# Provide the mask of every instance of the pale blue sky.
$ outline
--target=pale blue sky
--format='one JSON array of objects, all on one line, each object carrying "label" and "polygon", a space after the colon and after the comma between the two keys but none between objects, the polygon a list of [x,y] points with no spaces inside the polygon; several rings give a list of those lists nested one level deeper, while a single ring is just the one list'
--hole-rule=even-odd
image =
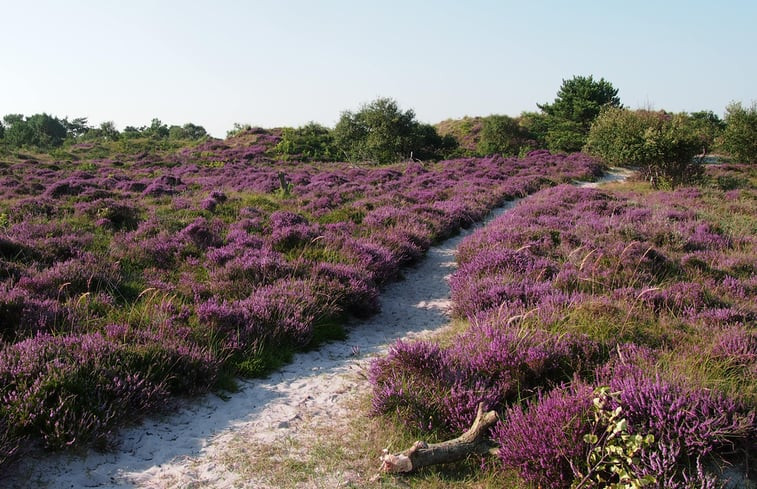
[{"label": "pale blue sky", "polygon": [[447,118],[498,113],[514,116],[553,100],[562,80],[579,74],[605,78],[618,88],[621,101],[629,107],[649,106],[675,111],[712,110],[721,116],[730,100],[748,103],[757,98],[757,1],[579,1],[513,1],[463,0],[417,1],[301,0],[259,1],[59,0],[0,0],[0,114],[45,112],[61,117],[87,116],[93,125],[110,119],[119,127],[147,125],[154,116],[170,125],[194,122],[220,138],[237,122],[267,127],[300,125],[312,120],[333,127],[343,110],[353,110],[379,96],[395,97],[402,108],[413,108],[419,120],[434,123]]}]

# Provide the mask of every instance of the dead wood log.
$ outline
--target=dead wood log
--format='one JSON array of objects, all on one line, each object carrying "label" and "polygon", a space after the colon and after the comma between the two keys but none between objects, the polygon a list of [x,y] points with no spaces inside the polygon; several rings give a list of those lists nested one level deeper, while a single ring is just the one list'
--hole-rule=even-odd
[{"label": "dead wood log", "polygon": [[465,459],[471,454],[484,455],[491,453],[492,445],[485,437],[488,429],[497,421],[498,417],[495,411],[484,412],[482,402],[478,406],[476,417],[472,425],[464,434],[454,439],[432,444],[421,441],[415,442],[412,447],[398,454],[389,454],[388,450],[384,450],[384,454],[381,458],[382,464],[379,471],[393,473],[411,472],[426,466],[453,462]]}]

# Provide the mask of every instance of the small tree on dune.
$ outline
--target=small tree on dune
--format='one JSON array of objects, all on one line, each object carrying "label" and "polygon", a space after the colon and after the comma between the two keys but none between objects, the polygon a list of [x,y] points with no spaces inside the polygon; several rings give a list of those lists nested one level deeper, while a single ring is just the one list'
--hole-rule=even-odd
[{"label": "small tree on dune", "polygon": [[585,144],[591,125],[604,107],[621,107],[620,100],[617,95],[618,90],[613,87],[611,83],[602,78],[597,81],[591,77],[575,76],[569,80],[564,80],[553,103],[537,104],[546,116],[546,123],[547,127],[546,140],[549,149],[568,152],[579,151]]}]

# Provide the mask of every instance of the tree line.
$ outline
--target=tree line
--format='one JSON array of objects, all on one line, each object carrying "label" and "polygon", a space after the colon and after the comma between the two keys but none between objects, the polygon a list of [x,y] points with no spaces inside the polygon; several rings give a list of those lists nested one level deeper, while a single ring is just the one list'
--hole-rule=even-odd
[{"label": "tree line", "polygon": [[70,121],[67,117],[63,119],[44,113],[27,116],[20,114],[6,114],[0,123],[0,143],[10,148],[35,148],[43,151],[59,148],[67,142],[115,141],[141,138],[183,140],[200,140],[209,136],[202,126],[191,123],[168,126],[155,117],[149,126],[126,126],[122,132],[118,130],[112,121],[106,121],[95,127],[89,124],[86,117],[75,118]]},{"label": "tree line", "polygon": [[[281,128],[280,142],[269,152],[272,158],[300,160],[370,162],[382,164],[410,159],[435,160],[444,158],[501,154],[506,156],[523,155],[531,150],[544,148],[560,152],[584,151],[601,158],[609,164],[636,166],[656,185],[677,185],[696,178],[699,170],[694,161],[714,151],[730,155],[735,161],[751,163],[757,162],[757,104],[745,108],[739,101],[729,104],[722,120],[713,112],[673,113],[645,109],[633,110],[622,106],[617,89],[608,81],[590,76],[577,76],[563,81],[552,103],[537,104],[539,111],[525,112],[517,117],[494,115],[443,121],[435,126],[418,121],[412,109],[402,110],[394,99],[380,98],[362,105],[357,111],[345,110],[333,129],[314,122],[295,128]],[[135,127],[129,126],[119,132],[113,122],[105,122],[96,127],[90,126],[86,118],[62,119],[43,113],[26,117],[20,114],[7,114],[0,125],[0,144],[10,148],[32,147],[42,149],[58,148],[68,141],[126,141],[139,138],[151,140],[201,140],[209,136],[203,127],[192,123],[169,126],[154,118],[149,126]],[[227,137],[243,132],[247,126],[236,124]]]},{"label": "tree line", "polygon": [[334,130],[316,123],[284,130],[277,151],[284,157],[320,160],[370,161],[385,163],[411,158],[431,159],[499,154],[510,156],[522,155],[534,149],[548,149],[554,152],[570,152],[583,151],[601,158],[610,165],[635,166],[657,186],[675,186],[695,179],[702,169],[695,162],[714,152],[727,155],[737,162],[757,163],[757,104],[745,108],[739,101],[728,104],[723,120],[711,111],[680,113],[642,109],[635,110],[623,107],[616,88],[604,79],[595,80],[592,76],[576,76],[563,82],[553,102],[536,105],[540,111],[524,112],[520,116],[494,115],[443,121],[435,126],[418,123],[412,110],[402,111],[392,99],[380,98],[364,105],[356,112],[344,111]]}]

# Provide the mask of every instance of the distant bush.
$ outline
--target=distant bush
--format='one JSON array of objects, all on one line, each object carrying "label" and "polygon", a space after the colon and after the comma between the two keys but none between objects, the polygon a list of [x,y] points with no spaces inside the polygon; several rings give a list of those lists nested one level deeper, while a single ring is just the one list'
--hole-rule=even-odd
[{"label": "distant bush", "polygon": [[484,117],[465,117],[461,119],[449,119],[435,125],[440,135],[454,139],[458,148],[453,152],[457,156],[485,156],[495,154],[506,156],[525,155],[527,152],[542,147],[528,126],[523,124],[521,118],[495,114]]},{"label": "distant bush", "polygon": [[483,119],[483,123],[478,144],[478,154],[485,155],[497,153],[506,156],[513,156],[519,154],[521,147],[526,146],[528,138],[525,130],[519,125],[518,120],[505,115],[492,115]]},{"label": "distant bush", "polygon": [[388,98],[379,98],[364,106],[357,112],[344,111],[334,130],[334,139],[341,152],[351,161],[371,161],[382,164],[390,163],[409,158],[428,159],[438,159],[443,151],[455,145],[452,139],[439,136],[434,127],[416,121],[414,110],[401,111],[396,101]]},{"label": "distant bush", "polygon": [[728,105],[726,111],[725,120],[726,126],[721,137],[721,148],[728,153],[739,162],[748,163],[753,163],[757,162],[757,103],[753,102],[749,108],[742,107],[741,103],[734,102]]},{"label": "distant bush", "polygon": [[519,118],[519,125],[533,143],[534,147],[539,148],[546,148],[546,141],[548,130],[548,122],[546,114],[535,112],[522,112]]},{"label": "distant bush", "polygon": [[303,160],[318,161],[333,161],[339,159],[339,151],[335,143],[332,130],[315,122],[311,122],[303,126],[296,128],[285,128],[282,132],[282,136],[280,141],[273,150],[287,159],[292,158]]},{"label": "distant bush", "polygon": [[168,139],[183,139],[198,140],[208,136],[208,135],[204,127],[191,123],[187,123],[182,126],[174,125],[170,126],[168,130]]},{"label": "distant bush", "polygon": [[603,111],[592,125],[585,148],[588,153],[600,157],[608,164],[613,165],[638,167],[644,176],[656,187],[674,187],[697,180],[701,175],[704,168],[693,159],[701,145],[686,114],[670,114],[663,111],[631,110],[613,107]]}]

